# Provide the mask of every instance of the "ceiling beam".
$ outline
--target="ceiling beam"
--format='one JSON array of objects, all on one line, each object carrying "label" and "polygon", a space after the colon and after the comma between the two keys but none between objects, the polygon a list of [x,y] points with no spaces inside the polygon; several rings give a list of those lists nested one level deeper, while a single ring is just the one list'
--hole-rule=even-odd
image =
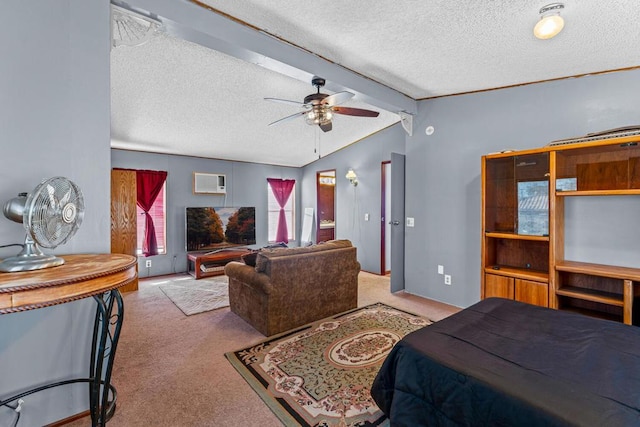
[{"label": "ceiling beam", "polygon": [[317,75],[327,80],[326,88],[335,92],[346,90],[355,93],[358,100],[395,113],[401,112],[417,114],[417,101],[397,91],[305,50],[251,27],[214,12],[188,0],[131,0],[126,3],[119,0],[113,0],[112,3],[158,20],[162,22],[167,32],[173,36],[207,47],[310,84],[312,76]]}]

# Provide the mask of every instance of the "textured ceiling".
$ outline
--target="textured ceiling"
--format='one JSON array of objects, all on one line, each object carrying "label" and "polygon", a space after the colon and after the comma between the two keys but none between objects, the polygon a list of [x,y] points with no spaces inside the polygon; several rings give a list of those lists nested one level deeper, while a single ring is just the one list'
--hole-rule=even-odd
[{"label": "textured ceiling", "polygon": [[[200,1],[181,0],[182,5],[194,6],[202,16],[216,14],[208,6],[248,25],[353,71],[359,75],[417,99],[475,91],[624,68],[640,66],[640,32],[637,21],[640,16],[640,2],[633,0],[599,3],[592,0],[566,1],[562,14],[566,22],[564,31],[554,39],[543,41],[533,38],[532,29],[538,18],[538,9],[548,3],[528,0],[512,1],[503,0],[454,2],[449,0],[413,1],[392,1],[388,0],[311,3],[290,0]],[[397,122],[398,115],[363,103],[359,96],[344,105],[381,111],[379,118],[336,116],[332,132],[324,133],[301,118],[269,127],[268,123],[299,111],[295,106],[264,101],[264,96],[300,101],[315,90],[309,82],[262,67],[179,38],[162,31],[143,46],[113,48],[111,55],[112,95],[112,147],[119,148],[291,166],[302,166]],[[131,0],[139,3],[154,4],[145,0]]]},{"label": "textured ceiling", "polygon": [[552,0],[491,0],[487,1],[415,0],[355,0],[339,2],[301,2],[297,0],[202,0],[203,3],[400,91],[416,99],[494,88],[635,66],[640,66],[640,0],[627,0],[606,2],[591,0],[564,1],[565,28],[557,38],[544,41],[534,38],[532,30],[539,17],[538,10]]},{"label": "textured ceiling", "polygon": [[350,101],[340,105],[381,111],[378,118],[366,118],[334,115],[332,132],[324,133],[316,126],[307,125],[302,117],[272,126],[267,124],[301,110],[297,106],[265,101],[266,96],[302,102],[304,96],[317,91],[310,83],[305,83],[190,42],[160,34],[141,46],[121,46],[113,49],[111,55],[112,106],[111,135],[114,148],[292,166],[302,166],[354,142],[398,121],[398,115],[355,101]]}]

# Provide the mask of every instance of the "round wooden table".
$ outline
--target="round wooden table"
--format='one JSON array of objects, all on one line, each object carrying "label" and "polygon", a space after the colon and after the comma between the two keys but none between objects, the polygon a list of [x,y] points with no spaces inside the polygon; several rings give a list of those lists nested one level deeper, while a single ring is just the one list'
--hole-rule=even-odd
[{"label": "round wooden table", "polygon": [[105,425],[115,411],[116,397],[116,390],[110,383],[111,374],[124,312],[122,297],[118,289],[130,283],[137,278],[137,260],[133,256],[121,254],[80,254],[61,256],[66,261],[63,265],[46,269],[22,272],[0,273],[0,314],[4,314],[24,311],[61,304],[89,297],[93,297],[97,304],[93,334],[89,377],[66,380],[38,387],[0,401],[0,406],[16,401],[25,396],[47,389],[63,385],[82,382],[90,383],[90,412],[93,426]]}]

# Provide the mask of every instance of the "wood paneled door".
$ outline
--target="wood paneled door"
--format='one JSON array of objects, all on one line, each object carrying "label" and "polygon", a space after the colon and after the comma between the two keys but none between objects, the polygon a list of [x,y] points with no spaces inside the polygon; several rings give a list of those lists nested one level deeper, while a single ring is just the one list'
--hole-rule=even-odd
[{"label": "wood paneled door", "polygon": [[[136,182],[136,172],[133,170],[113,169],[111,173],[111,253],[118,253],[136,256],[137,236],[137,214],[136,205],[137,201]],[[121,292],[138,290],[138,280],[136,277],[135,281],[121,288]]]}]

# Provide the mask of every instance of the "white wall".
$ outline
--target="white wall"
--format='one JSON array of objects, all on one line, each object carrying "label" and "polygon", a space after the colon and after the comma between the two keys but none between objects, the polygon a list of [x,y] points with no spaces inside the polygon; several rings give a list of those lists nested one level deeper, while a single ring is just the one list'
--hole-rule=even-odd
[{"label": "white wall", "polygon": [[[83,224],[74,238],[67,244],[58,248],[55,253],[110,252],[110,210],[109,206],[110,160],[110,96],[109,71],[110,27],[109,2],[102,0],[57,0],[33,2],[5,1],[0,3],[0,135],[0,203],[24,191],[30,191],[43,179],[59,175],[67,176],[80,187],[84,194],[86,210]],[[92,299],[21,313],[0,315],[0,399],[45,383],[88,375],[90,337],[95,305]],[[83,384],[27,396],[19,426],[43,425],[89,409],[87,385]],[[21,226],[2,217],[0,221],[0,245],[24,242],[24,232]],[[0,409],[0,425],[11,425],[14,416],[5,409]],[[18,248],[0,249],[0,258],[17,254]]]}]

